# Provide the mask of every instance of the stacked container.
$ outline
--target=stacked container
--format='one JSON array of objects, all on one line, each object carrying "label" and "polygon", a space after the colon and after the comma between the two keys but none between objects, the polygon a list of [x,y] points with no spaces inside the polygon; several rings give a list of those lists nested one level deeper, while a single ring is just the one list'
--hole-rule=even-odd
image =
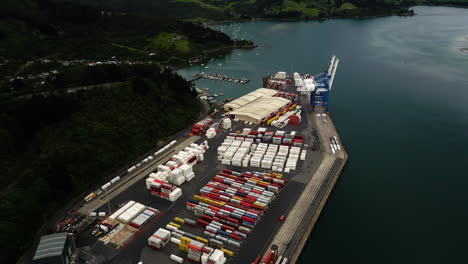
[{"label": "stacked container", "polygon": [[204,246],[206,246],[202,243],[194,240],[191,240],[188,245],[188,251],[187,258],[191,260],[196,262],[200,262],[203,251]]},{"label": "stacked container", "polygon": [[165,246],[170,239],[171,239],[171,235],[170,231],[167,230],[162,228],[160,228],[149,238],[148,239],[148,243],[149,247],[151,247],[155,249],[159,249]]},{"label": "stacked container", "polygon": [[296,168],[297,162],[299,158],[300,152],[300,148],[298,147],[291,147],[290,151],[286,164],[286,168],[289,170],[295,170]]},{"label": "stacked container", "polygon": [[239,248],[242,242],[250,231],[255,225],[273,200],[282,187],[286,184],[285,180],[276,178],[280,174],[266,173],[256,173],[248,172],[242,173],[229,170],[223,170],[211,181],[200,190],[200,195],[195,195],[193,200],[186,203],[186,208],[191,211],[196,215],[201,217],[197,220],[197,224],[205,228],[204,234],[211,238]]},{"label": "stacked container", "polygon": [[137,228],[139,228],[143,225],[152,217],[157,213],[159,212],[158,210],[150,207],[148,207],[140,214],[131,221],[130,224],[131,225]]},{"label": "stacked container", "polygon": [[192,166],[185,164],[184,164],[180,167],[179,167],[182,171],[183,175],[185,179],[185,180],[189,181],[194,178],[194,174]]},{"label": "stacked container", "polygon": [[149,178],[149,179],[145,180],[147,181],[147,186],[149,186],[149,188],[148,188],[153,196],[159,197],[173,202],[174,201],[181,197],[182,193],[182,190],[173,185],[169,183],[154,179]]},{"label": "stacked container", "polygon": [[212,119],[208,118],[207,118],[200,121],[193,125],[192,129],[192,133],[195,135],[200,135],[204,133],[212,124]]},{"label": "stacked container", "polygon": [[134,203],[134,204],[117,217],[117,220],[121,221],[121,222],[126,224],[128,223],[138,215],[146,209],[146,206],[142,204],[138,203]]},{"label": "stacked container", "polygon": [[306,158],[306,151],[307,150],[303,149],[300,156],[300,160],[304,161]]},{"label": "stacked container", "polygon": [[183,172],[180,168],[177,168],[173,170],[170,172],[168,179],[169,181],[170,182],[176,185],[181,185],[184,181],[185,183],[185,178]]},{"label": "stacked container", "polygon": [[210,254],[208,258],[206,263],[209,264],[222,264],[226,263],[227,260],[225,256],[224,257],[224,252],[220,250],[216,249],[215,249],[212,254]]}]

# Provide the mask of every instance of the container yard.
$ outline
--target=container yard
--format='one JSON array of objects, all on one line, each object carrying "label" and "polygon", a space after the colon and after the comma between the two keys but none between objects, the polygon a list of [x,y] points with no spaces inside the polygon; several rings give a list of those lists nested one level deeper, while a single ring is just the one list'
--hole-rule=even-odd
[{"label": "container yard", "polygon": [[329,95],[339,60],[333,57],[328,69],[319,75],[279,72],[264,79],[265,86],[225,104],[222,109],[196,122],[185,133],[192,136],[170,141],[149,155],[129,166],[126,171],[101,184],[99,189],[86,196],[76,213],[91,224],[75,233],[77,245],[83,249],[88,259],[103,260],[95,263],[217,263],[295,263],[332,189],[347,160],[347,155],[328,111]]}]

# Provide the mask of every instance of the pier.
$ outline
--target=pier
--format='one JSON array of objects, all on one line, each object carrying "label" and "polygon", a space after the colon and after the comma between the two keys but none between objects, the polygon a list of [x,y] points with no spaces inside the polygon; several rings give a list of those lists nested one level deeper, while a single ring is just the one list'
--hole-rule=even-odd
[{"label": "pier", "polygon": [[237,83],[241,84],[245,84],[249,82],[250,80],[246,78],[239,78],[231,77],[224,75],[216,74],[212,74],[201,72],[202,73],[195,74],[193,75],[191,80],[189,81],[195,81],[199,79],[219,80],[229,82]]},{"label": "pier", "polygon": [[[273,245],[278,246],[278,255],[288,258],[288,264],[296,263],[321,213],[332,190],[347,161],[348,156],[341,141],[330,116],[324,110],[320,112],[313,112],[311,105],[303,103],[306,114],[310,120],[314,122],[321,144],[321,148],[323,152],[323,156],[318,168],[313,171],[302,171],[304,177],[310,179],[298,199],[288,213],[285,220],[278,230],[266,249],[265,255]],[[329,145],[330,138],[335,136],[338,140],[341,150],[333,153]]]}]

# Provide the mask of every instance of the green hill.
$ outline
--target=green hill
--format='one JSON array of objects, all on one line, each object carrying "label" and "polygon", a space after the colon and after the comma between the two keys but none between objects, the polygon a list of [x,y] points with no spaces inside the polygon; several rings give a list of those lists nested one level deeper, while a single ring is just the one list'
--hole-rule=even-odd
[{"label": "green hill", "polygon": [[468,6],[468,0],[329,0],[325,1],[321,0],[136,0],[132,1],[122,0],[105,1],[85,0],[72,0],[88,5],[92,5],[101,8],[111,8],[155,16],[168,16],[186,20],[199,22],[231,19],[254,18],[321,18],[351,16],[349,17],[399,14],[405,11],[407,7],[418,4],[439,5],[449,5]]}]

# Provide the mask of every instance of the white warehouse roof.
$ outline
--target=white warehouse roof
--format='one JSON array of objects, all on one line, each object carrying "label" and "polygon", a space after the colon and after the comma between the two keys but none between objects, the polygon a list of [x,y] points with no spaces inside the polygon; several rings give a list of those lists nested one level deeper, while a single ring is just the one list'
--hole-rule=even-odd
[{"label": "white warehouse roof", "polygon": [[260,88],[256,90],[243,96],[224,105],[224,110],[227,111],[231,111],[235,110],[252,102],[261,97],[270,97],[276,94],[278,91],[271,89],[264,88]]},{"label": "white warehouse roof", "polygon": [[261,120],[283,107],[289,104],[291,101],[287,99],[279,97],[262,97],[257,99],[234,111],[230,112],[231,115],[235,115],[237,119],[245,121],[252,122],[256,124],[260,124]]}]

